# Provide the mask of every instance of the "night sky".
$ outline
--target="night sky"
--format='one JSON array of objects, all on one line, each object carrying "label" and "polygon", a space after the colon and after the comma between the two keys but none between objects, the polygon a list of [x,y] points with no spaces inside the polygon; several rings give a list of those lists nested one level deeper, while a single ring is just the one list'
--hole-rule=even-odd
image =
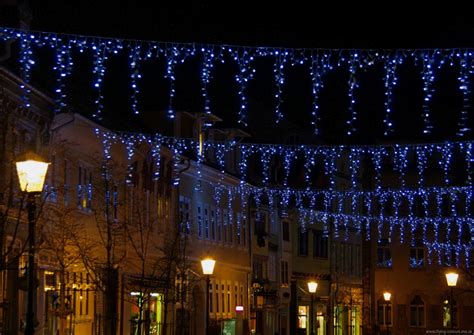
[{"label": "night sky", "polygon": [[[438,8],[434,4],[426,10],[393,2],[372,6],[346,5],[337,1],[332,6],[319,4],[292,6],[273,3],[258,7],[250,2],[235,2],[221,1],[213,5],[200,2],[158,1],[154,7],[135,1],[129,4],[119,0],[111,7],[94,1],[80,1],[68,3],[64,1],[36,1],[31,4],[33,14],[32,29],[77,34],[163,41],[287,47],[322,48],[438,48],[474,47],[474,11],[468,8],[444,5]],[[356,92],[356,108],[360,116],[357,135],[349,139],[345,134],[345,121],[348,117],[347,68],[338,69],[327,75],[320,102],[322,132],[320,136],[305,138],[302,142],[357,143],[373,143],[377,141],[435,141],[453,139],[462,101],[456,78],[458,71],[456,67],[442,69],[437,75],[432,106],[434,133],[428,138],[421,137],[422,82],[420,76],[420,67],[408,63],[399,68],[399,83],[394,92],[393,114],[396,128],[395,135],[387,139],[382,136],[382,119],[384,108],[383,67],[375,66],[359,76],[359,88]],[[246,129],[254,136],[252,141],[283,142],[281,138],[275,137],[273,88],[272,60],[263,58],[257,61],[257,75],[248,87],[250,125]],[[282,111],[286,120],[281,126],[286,133],[293,131],[302,135],[312,133],[309,126],[312,100],[310,78],[306,67],[287,67],[284,87]],[[106,116],[114,120],[118,128],[125,125],[131,117],[126,54],[110,61],[104,85]],[[212,111],[225,120],[222,126],[236,126],[238,104],[237,87],[233,78],[237,67],[231,62],[214,67],[214,77],[209,88]],[[167,80],[163,78],[164,60],[144,64],[139,106],[147,120],[157,120],[166,108],[168,100]],[[177,69],[176,110],[202,111],[198,60],[191,60]],[[91,75],[84,71],[76,71],[71,78],[70,92],[71,104],[86,114],[93,106],[94,92],[90,86]],[[46,79],[38,69],[33,78],[43,87],[53,87],[54,79],[51,75]],[[77,68],[90,69],[91,56],[76,59]],[[52,66],[52,55],[43,55],[43,67]],[[471,107],[471,125],[474,118]]]}]

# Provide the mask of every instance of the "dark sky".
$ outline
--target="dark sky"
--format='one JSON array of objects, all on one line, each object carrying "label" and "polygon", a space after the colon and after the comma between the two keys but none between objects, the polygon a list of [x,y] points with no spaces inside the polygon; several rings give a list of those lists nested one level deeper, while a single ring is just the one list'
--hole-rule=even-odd
[{"label": "dark sky", "polygon": [[[165,41],[267,46],[319,48],[397,48],[474,47],[474,11],[467,7],[444,4],[438,8],[433,2],[424,9],[396,2],[384,2],[374,6],[336,2],[332,5],[311,1],[312,5],[304,5],[302,1],[279,4],[275,2],[257,7],[258,1],[219,1],[214,4],[195,1],[155,1],[154,7],[143,1],[117,1],[112,5],[106,5],[98,1],[55,1],[33,1],[31,7],[33,14],[32,29],[89,35]],[[344,122],[347,118],[347,70],[341,69],[327,76],[325,90],[321,98],[321,125],[324,129],[320,137],[325,141],[347,143],[366,143],[381,139],[381,119],[383,112],[383,97],[382,68],[376,67],[361,75],[356,107],[360,114],[359,131],[355,137],[346,139]],[[407,141],[441,140],[453,137],[455,125],[460,108],[460,96],[457,88],[456,69],[441,70],[433,102],[433,119],[436,130],[431,138],[420,138],[422,87],[418,68],[411,63],[400,68],[398,86],[395,91],[394,112],[398,129],[392,140]],[[263,59],[257,65],[258,76],[249,87],[250,126],[247,130],[266,141],[273,140],[274,126],[272,121],[274,105],[273,92],[272,61]],[[288,121],[307,132],[311,107],[310,81],[306,70],[295,67],[287,70],[283,96],[284,102],[282,110]],[[213,111],[227,121],[226,125],[235,125],[237,105],[236,88],[233,78],[234,68],[230,66],[215,69],[214,84],[210,88]],[[107,109],[110,117],[112,110],[126,120],[131,114],[122,107],[130,103],[126,85],[117,85],[127,81],[128,72],[124,58],[111,61],[110,74],[105,84]],[[166,108],[168,90],[166,80],[150,80],[146,73],[152,73],[154,78],[162,77],[163,64],[144,65],[144,77],[140,101],[142,110],[161,110]],[[185,77],[198,71],[198,63],[191,61],[176,72],[183,83],[177,82],[177,109],[199,110],[199,76]],[[71,97],[76,92],[83,92],[89,78],[82,75],[74,80]],[[76,62],[87,67],[87,59]]]},{"label": "dark sky", "polygon": [[170,41],[265,45],[288,47],[320,47],[343,48],[355,47],[366,48],[378,48],[471,47],[474,40],[473,10],[466,6],[452,4],[421,6],[417,7],[414,3],[407,5],[402,2],[393,2],[370,5],[359,3],[347,4],[343,2],[301,1],[288,2],[236,1],[117,1],[112,5],[99,1],[47,1],[32,2],[34,19],[33,28],[56,31],[97,35]]}]

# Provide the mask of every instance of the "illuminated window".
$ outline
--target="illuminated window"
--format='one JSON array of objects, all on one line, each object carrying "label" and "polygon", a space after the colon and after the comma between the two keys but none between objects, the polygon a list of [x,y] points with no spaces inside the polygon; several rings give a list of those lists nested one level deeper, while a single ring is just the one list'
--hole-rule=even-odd
[{"label": "illuminated window", "polygon": [[307,327],[307,321],[308,314],[307,316],[308,310],[308,306],[298,306],[298,328],[302,329],[306,329]]},{"label": "illuminated window", "polygon": [[[452,326],[456,327],[457,325],[457,305],[455,300],[453,300],[451,305],[451,299],[447,299],[443,301],[442,311],[443,315],[443,327],[447,328],[451,328]],[[453,321],[453,325],[451,325],[451,320]]]},{"label": "illuminated window", "polygon": [[92,173],[79,165],[78,169],[78,173],[77,196],[77,205],[79,209],[90,210],[92,206]]}]

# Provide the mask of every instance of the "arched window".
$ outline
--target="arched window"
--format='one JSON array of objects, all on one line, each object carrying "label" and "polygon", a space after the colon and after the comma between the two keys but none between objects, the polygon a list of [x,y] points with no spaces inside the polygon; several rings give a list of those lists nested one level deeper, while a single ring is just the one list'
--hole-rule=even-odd
[{"label": "arched window", "polygon": [[413,299],[410,303],[410,326],[415,327],[423,327],[425,324],[425,317],[424,313],[425,311],[424,302],[419,295],[415,295]]},{"label": "arched window", "polygon": [[457,305],[455,300],[453,298],[452,302],[451,300],[452,299],[448,298],[443,301],[442,309],[443,315],[443,327],[447,328],[456,327],[457,325]]},{"label": "arched window", "polygon": [[388,326],[392,325],[392,306],[391,301],[386,301],[382,298],[378,300],[378,310],[377,308],[378,313],[377,314],[378,324],[382,326]]}]

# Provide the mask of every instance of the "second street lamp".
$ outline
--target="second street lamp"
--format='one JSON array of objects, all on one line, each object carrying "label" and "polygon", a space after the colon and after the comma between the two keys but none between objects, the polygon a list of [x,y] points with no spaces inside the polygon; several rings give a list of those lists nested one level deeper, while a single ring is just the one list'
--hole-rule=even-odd
[{"label": "second street lamp", "polygon": [[386,303],[386,307],[383,312],[384,312],[384,320],[387,334],[389,334],[389,324],[387,315],[390,315],[390,322],[391,324],[391,311],[392,313],[391,306],[389,312],[390,314],[387,314],[388,309],[391,298],[391,293],[387,291],[386,290],[383,294],[384,300]]},{"label": "second street lamp", "polygon": [[454,319],[455,321],[454,311],[453,290],[457,283],[458,277],[458,273],[453,272],[449,272],[445,274],[446,278],[447,284],[450,288],[450,325],[452,330],[454,327]]},{"label": "second street lamp", "polygon": [[310,316],[310,335],[314,335],[314,293],[315,295],[317,289],[318,283],[314,281],[310,281],[306,284],[308,285],[308,290],[310,293],[311,297]]},{"label": "second street lamp", "polygon": [[206,275],[206,325],[205,323],[206,334],[209,334],[209,302],[210,296],[209,298],[210,292],[210,277],[213,273],[216,261],[213,259],[209,258],[205,258],[205,259],[201,261],[202,270],[204,275]]},{"label": "second street lamp", "polygon": [[27,304],[25,335],[33,335],[35,331],[35,309],[36,283],[35,258],[36,248],[35,243],[36,237],[35,233],[36,217],[36,199],[40,194],[43,188],[46,175],[49,163],[45,162],[41,157],[33,153],[29,153],[24,155],[21,159],[16,162],[16,167],[18,175],[21,191],[27,193],[28,234],[29,247],[28,252],[28,266],[27,279],[28,283]]}]

